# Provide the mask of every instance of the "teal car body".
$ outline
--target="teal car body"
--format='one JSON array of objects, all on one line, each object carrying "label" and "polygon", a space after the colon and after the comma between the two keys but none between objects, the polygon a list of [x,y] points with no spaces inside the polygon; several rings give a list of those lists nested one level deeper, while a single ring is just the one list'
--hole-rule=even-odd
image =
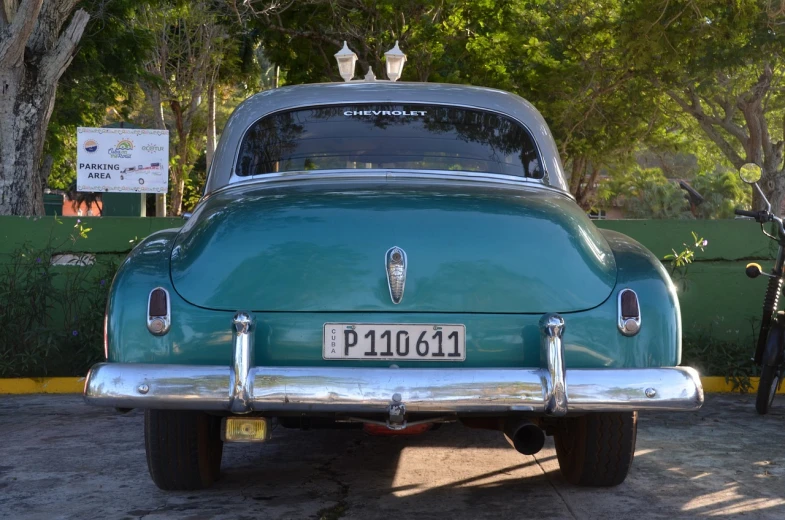
[{"label": "teal car body", "polygon": [[[159,232],[137,245],[115,278],[108,314],[108,361],[125,363],[226,364],[232,357],[230,320],[238,308],[253,311],[257,319],[255,358],[260,365],[333,366],[336,362],[322,359],[322,323],[357,321],[357,313],[369,313],[376,322],[439,323],[459,321],[467,327],[465,367],[532,367],[540,364],[539,318],[546,311],[561,313],[571,326],[564,339],[566,366],[577,368],[676,366],[680,361],[680,327],[678,302],[666,272],[654,256],[634,240],[614,232],[598,230],[572,200],[563,194],[477,187],[433,187],[369,189],[354,195],[347,184],[335,195],[336,186],[303,189],[294,182],[284,187],[239,187],[208,198],[181,229]],[[401,245],[412,258],[405,295],[400,305],[391,303],[380,258],[392,242]],[[170,290],[173,321],[171,329],[165,336],[151,336],[143,324],[150,288],[160,286]],[[617,293],[623,287],[637,292],[646,323],[634,337],[620,334],[617,326]],[[344,366],[388,366],[388,361],[339,361]],[[264,224],[247,228],[233,225],[240,220]],[[398,365],[416,367],[418,361],[401,361]],[[379,228],[394,230],[380,235]],[[247,243],[260,244],[249,250]]]},{"label": "teal car body", "polygon": [[[387,361],[329,361],[322,358],[322,324],[374,316],[373,320],[420,323],[460,321],[466,325],[466,358],[462,367],[531,367],[540,365],[540,316],[555,311],[569,319],[569,333],[564,337],[566,366],[576,368],[677,366],[682,355],[679,304],[669,277],[655,256],[629,237],[597,229],[568,193],[556,147],[543,119],[531,105],[514,95],[490,89],[444,85],[359,83],[303,86],[261,93],[239,107],[227,125],[217,151],[204,198],[182,229],[160,232],[139,243],[116,276],[108,309],[107,360],[114,363],[228,364],[232,354],[230,321],[237,310],[253,311],[257,319],[255,357],[257,363],[281,366],[388,366]],[[429,176],[406,170],[293,172],[245,179],[233,176],[241,141],[253,122],[283,109],[351,103],[400,101],[476,107],[514,117],[534,134],[546,174],[543,180],[444,171]],[[398,305],[391,302],[381,258],[392,244],[400,245],[411,256],[405,296]],[[173,321],[165,336],[151,336],[144,325],[148,293],[157,285],[170,291]],[[618,333],[618,292],[627,287],[637,292],[645,325],[633,337]],[[400,361],[399,366],[417,366],[417,361]]]},{"label": "teal car body", "polygon": [[394,433],[439,422],[461,421],[468,425],[502,430],[518,452],[531,455],[542,447],[546,433],[554,435],[561,469],[571,483],[612,486],[624,480],[633,458],[638,409],[695,410],[704,402],[700,380],[693,368],[681,367],[680,309],[673,284],[657,258],[630,237],[596,228],[568,191],[556,145],[542,116],[526,101],[509,93],[477,87],[383,82],[293,86],[256,95],[237,108],[225,127],[210,168],[204,196],[182,227],[155,233],[138,244],[120,267],[111,289],[105,324],[106,361],[92,368],[85,385],[85,400],[96,405],[145,409],[145,438],[151,476],[163,489],[195,489],[217,478],[222,440],[241,440],[274,419],[285,426],[357,424]]}]

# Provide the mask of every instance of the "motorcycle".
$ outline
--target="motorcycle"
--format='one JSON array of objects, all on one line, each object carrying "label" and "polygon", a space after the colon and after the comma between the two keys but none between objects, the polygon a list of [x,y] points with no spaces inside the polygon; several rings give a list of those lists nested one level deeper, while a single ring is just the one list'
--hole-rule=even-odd
[{"label": "motorcycle", "polygon": [[[753,361],[760,367],[761,371],[756,401],[756,411],[762,415],[767,414],[773,404],[774,397],[785,375],[785,313],[777,311],[783,284],[785,261],[785,230],[783,219],[771,212],[771,205],[758,185],[761,175],[761,169],[757,164],[747,163],[740,168],[739,174],[743,182],[752,185],[766,204],[766,209],[758,211],[735,210],[736,215],[752,218],[761,225],[761,231],[768,237],[776,241],[779,246],[774,266],[770,273],[765,273],[759,264],[751,263],[746,266],[746,275],[751,278],[762,276],[769,278],[763,305],[761,325]],[[776,236],[767,231],[765,225],[773,222]]]}]

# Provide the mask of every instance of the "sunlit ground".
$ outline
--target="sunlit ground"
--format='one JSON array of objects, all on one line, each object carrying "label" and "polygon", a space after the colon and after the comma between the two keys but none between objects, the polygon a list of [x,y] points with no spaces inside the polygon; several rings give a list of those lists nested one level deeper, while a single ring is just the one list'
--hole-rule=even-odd
[{"label": "sunlit ground", "polygon": [[551,439],[536,457],[523,456],[512,450],[499,432],[469,429],[451,424],[417,437],[401,438],[368,437],[359,431],[304,431],[276,429],[269,444],[225,446],[222,479],[210,490],[188,493],[163,493],[150,482],[145,463],[141,412],[123,415],[85,406],[78,397],[0,397],[0,518],[227,518],[323,518],[338,519],[408,518],[461,520],[521,518],[612,519],[668,519],[743,516],[750,519],[785,519],[785,406],[764,418],[754,413],[754,397],[709,396],[705,408],[696,414],[651,413],[640,416],[636,458],[626,483],[610,489],[587,489],[568,485],[561,477]]}]

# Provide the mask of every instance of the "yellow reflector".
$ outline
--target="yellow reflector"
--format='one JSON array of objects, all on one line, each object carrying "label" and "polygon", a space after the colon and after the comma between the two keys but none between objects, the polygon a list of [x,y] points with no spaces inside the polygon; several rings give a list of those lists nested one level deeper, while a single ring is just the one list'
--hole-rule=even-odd
[{"label": "yellow reflector", "polygon": [[224,419],[222,431],[223,440],[227,442],[263,442],[269,439],[270,430],[269,427],[269,419],[262,417],[228,417]]}]

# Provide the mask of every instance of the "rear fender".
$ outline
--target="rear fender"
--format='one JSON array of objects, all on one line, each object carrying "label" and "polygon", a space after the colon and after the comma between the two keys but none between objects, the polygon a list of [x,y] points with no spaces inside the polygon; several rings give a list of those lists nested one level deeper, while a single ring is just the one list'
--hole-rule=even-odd
[{"label": "rear fender", "polygon": [[[178,235],[179,229],[168,229],[152,234],[135,247],[120,267],[111,287],[107,307],[106,340],[107,360],[112,362],[155,363],[163,362],[191,364],[206,364],[215,363],[217,359],[225,359],[226,364],[231,363],[231,323],[232,313],[210,311],[193,306],[181,299],[172,286],[169,269],[169,259],[174,239]],[[169,293],[172,323],[168,333],[157,337],[147,330],[147,305],[150,292],[157,287],[161,287]],[[202,345],[202,349],[187,348],[192,343]],[[194,324],[200,324],[197,331]]]},{"label": "rear fender", "polygon": [[637,335],[619,340],[630,344],[638,356],[650,359],[639,359],[627,366],[675,366],[681,363],[681,343],[682,331],[680,307],[676,288],[660,260],[641,244],[628,236],[618,232],[604,229],[602,231],[616,258],[617,270],[617,282],[614,296],[624,289],[629,288],[635,291],[639,299],[642,322],[640,331]]}]

